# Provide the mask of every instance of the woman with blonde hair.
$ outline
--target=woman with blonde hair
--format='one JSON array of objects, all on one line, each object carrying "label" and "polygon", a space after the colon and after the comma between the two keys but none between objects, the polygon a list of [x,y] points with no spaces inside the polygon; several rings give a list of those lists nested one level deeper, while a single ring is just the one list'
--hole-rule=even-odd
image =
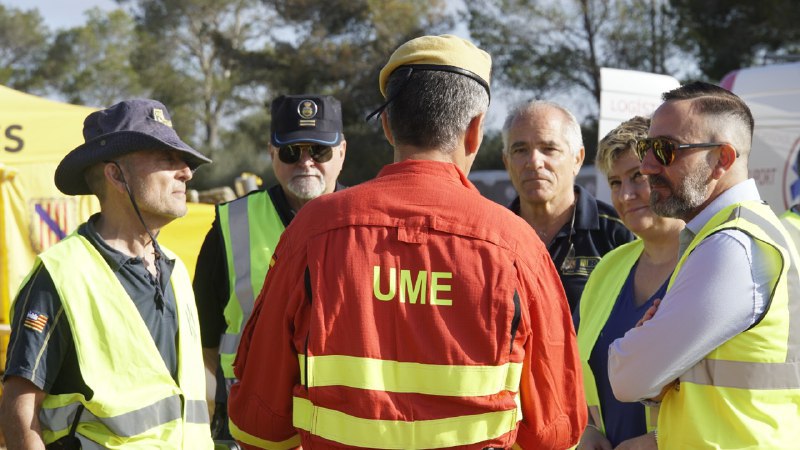
[{"label": "woman with blonde hair", "polygon": [[657,216],[649,207],[650,189],[646,176],[639,171],[640,162],[634,151],[637,141],[647,137],[650,119],[637,116],[625,122],[607,134],[599,143],[595,166],[606,175],[611,189],[612,202],[624,224],[639,238],[608,253],[600,261],[588,280],[581,298],[578,320],[578,343],[583,367],[586,398],[589,409],[589,424],[583,434],[578,448],[610,450],[614,448],[656,448],[655,431],[655,414],[642,404],[620,402],[615,398],[608,379],[608,348],[611,343],[637,324],[649,308],[658,302],[665,293],[668,281],[677,263],[679,235],[684,226],[684,221]]}]

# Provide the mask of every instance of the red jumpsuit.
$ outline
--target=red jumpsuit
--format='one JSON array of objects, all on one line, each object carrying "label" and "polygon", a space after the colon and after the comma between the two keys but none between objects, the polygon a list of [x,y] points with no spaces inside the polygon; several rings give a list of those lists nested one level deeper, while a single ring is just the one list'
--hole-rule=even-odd
[{"label": "red jumpsuit", "polygon": [[505,208],[484,198],[454,164],[439,162],[410,160],[386,166],[375,180],[308,202],[283,234],[253,314],[245,328],[235,364],[235,373],[240,382],[232,387],[228,406],[233,435],[247,448],[291,448],[301,444],[306,448],[474,448],[519,446],[531,449],[565,449],[577,443],[587,421],[579,359],[565,294],[548,253],[529,225]]}]

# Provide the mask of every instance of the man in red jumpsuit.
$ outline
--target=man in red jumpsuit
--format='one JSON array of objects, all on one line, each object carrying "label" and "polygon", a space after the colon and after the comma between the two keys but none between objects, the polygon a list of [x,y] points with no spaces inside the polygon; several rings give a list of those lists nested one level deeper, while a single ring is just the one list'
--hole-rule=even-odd
[{"label": "man in red jumpsuit", "polygon": [[252,316],[245,329],[234,367],[239,383],[232,387],[229,408],[232,434],[244,448],[401,448],[498,448],[563,449],[575,445],[586,424],[580,365],[565,294],[547,251],[526,222],[501,206],[483,198],[466,177],[481,144],[483,122],[489,103],[490,55],[461,38],[447,35],[418,37],[398,47],[380,74],[380,89],[388,101],[378,110],[387,140],[394,146],[396,163],[385,166],[374,180],[309,202],[283,234]]}]

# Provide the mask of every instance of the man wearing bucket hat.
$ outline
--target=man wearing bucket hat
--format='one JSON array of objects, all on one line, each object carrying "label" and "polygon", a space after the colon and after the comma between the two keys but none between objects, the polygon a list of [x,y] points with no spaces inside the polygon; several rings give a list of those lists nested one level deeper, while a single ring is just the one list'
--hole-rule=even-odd
[{"label": "man wearing bucket hat", "polygon": [[302,447],[435,448],[510,448],[513,444],[532,449],[566,448],[576,444],[587,421],[580,366],[566,298],[549,255],[530,227],[508,210],[482,197],[466,177],[482,140],[482,125],[489,102],[490,56],[464,39],[448,35],[418,37],[398,47],[380,74],[380,89],[387,100],[378,111],[387,140],[393,145],[395,163],[385,166],[375,179],[319,199],[305,206],[282,236],[250,320],[245,328],[233,368],[240,381],[232,386],[229,408],[232,435],[246,448]]},{"label": "man wearing bucket hat", "polygon": [[249,316],[268,270],[270,259],[280,236],[296,214],[308,201],[342,187],[336,182],[344,162],[346,147],[343,131],[340,102],[332,96],[303,94],[281,96],[272,101],[270,147],[273,169],[278,183],[267,190],[259,190],[218,207],[216,217],[200,251],[194,281],[206,366],[214,373],[220,366],[226,384],[217,388],[217,403],[212,422],[213,436],[218,439],[230,439],[226,410],[227,390],[235,379],[232,366],[242,329]]},{"label": "man wearing bucket hat", "polygon": [[41,254],[15,300],[12,315],[12,331],[5,374],[1,422],[10,448],[120,448],[212,449],[205,398],[205,384],[197,316],[189,276],[183,263],[154,239],[162,227],[186,213],[186,184],[197,166],[211,161],[182,141],[172,128],[171,118],[161,102],[135,98],[89,114],[84,123],[84,143],[65,156],[55,172],[55,185],[66,195],[94,194],[99,200],[101,210],[70,235]]}]

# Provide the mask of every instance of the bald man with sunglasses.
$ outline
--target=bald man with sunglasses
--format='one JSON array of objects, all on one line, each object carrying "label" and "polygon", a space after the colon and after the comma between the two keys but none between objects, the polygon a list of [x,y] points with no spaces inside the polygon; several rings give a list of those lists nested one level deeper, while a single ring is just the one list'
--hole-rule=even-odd
[{"label": "bald man with sunglasses", "polygon": [[206,366],[213,374],[220,368],[225,382],[224,390],[219,381],[217,391],[217,406],[211,425],[215,439],[229,439],[226,410],[227,391],[235,380],[232,368],[242,329],[252,310],[254,300],[260,292],[272,254],[280,236],[299,210],[310,200],[342,188],[337,181],[345,159],[346,143],[343,134],[340,101],[330,96],[304,94],[280,96],[272,102],[270,148],[273,170],[278,183],[267,190],[259,190],[228,203],[218,206],[216,218],[203,244],[198,259],[194,282]]},{"label": "bald man with sunglasses", "polygon": [[696,82],[663,94],[664,102],[653,115],[648,138],[636,144],[642,171],[651,186],[650,206],[657,214],[684,220],[687,226],[681,233],[677,265],[659,306],[650,309],[641,323],[609,347],[609,380],[618,400],[660,404],[657,429],[658,449],[717,448],[796,449],[800,438],[800,344],[800,279],[797,250],[791,245],[789,235],[769,206],[761,200],[755,181],[748,176],[748,159],[757,158],[759,149],[751,149],[754,119],[747,105],[733,93],[712,84]]}]

